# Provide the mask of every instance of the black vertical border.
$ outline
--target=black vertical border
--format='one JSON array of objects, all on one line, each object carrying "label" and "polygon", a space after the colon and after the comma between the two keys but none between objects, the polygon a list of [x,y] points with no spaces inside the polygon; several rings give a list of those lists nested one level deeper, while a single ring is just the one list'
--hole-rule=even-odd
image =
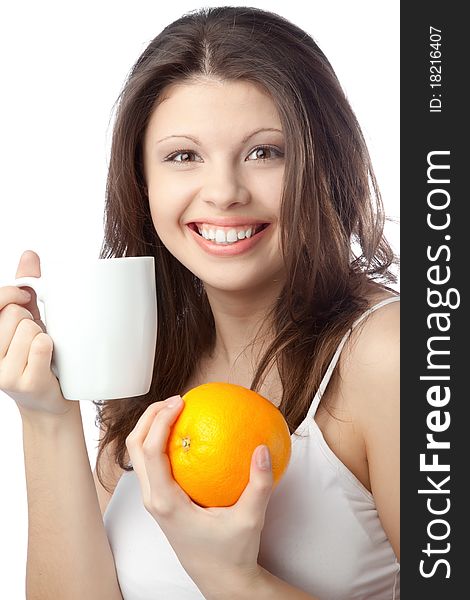
[{"label": "black vertical border", "polygon": [[[401,408],[401,458],[402,468],[401,505],[401,586],[403,599],[447,600],[467,597],[469,576],[467,540],[469,528],[467,484],[470,458],[470,424],[468,407],[470,400],[465,379],[470,367],[467,363],[469,329],[467,307],[469,270],[467,264],[470,253],[467,243],[470,239],[470,219],[465,218],[470,201],[465,180],[470,170],[470,156],[466,142],[469,136],[468,101],[465,94],[469,77],[468,24],[463,14],[464,3],[431,1],[417,3],[401,2],[401,40],[400,44],[401,94],[401,279],[402,311]],[[448,404],[440,408],[443,422],[447,410],[451,420],[447,430],[434,434],[436,440],[450,441],[450,449],[439,450],[439,463],[450,464],[450,472],[424,472],[420,470],[420,453],[428,453],[427,463],[432,460],[433,450],[426,450],[427,416],[434,408],[427,402],[427,391],[430,385],[449,385],[451,396]],[[449,150],[451,154],[434,160],[449,165],[450,184],[436,185],[427,181],[428,152]],[[441,88],[431,88],[431,53],[430,26],[441,30],[441,64]],[[453,309],[445,306],[430,308],[428,301],[428,288],[441,290],[443,297],[450,288],[458,290],[461,305]],[[439,356],[439,364],[450,364],[449,371],[428,369],[428,343],[430,336],[450,336],[448,341],[434,342],[434,348],[450,350],[450,354]],[[451,199],[447,210],[435,211],[428,206],[428,195],[432,187],[447,189]],[[433,319],[429,328],[427,318],[432,312],[446,312],[452,324],[448,332],[439,332]],[[426,481],[429,475],[439,485],[450,474],[450,480],[440,488],[449,489],[449,494],[419,494],[417,490],[434,488]],[[429,282],[428,269],[438,263],[442,278],[450,272],[449,282],[437,285]],[[443,223],[447,211],[451,220],[448,228],[440,231],[431,229],[426,222],[429,212]],[[420,380],[420,375],[450,375],[450,382],[433,382]],[[440,517],[449,523],[449,535],[441,540],[432,540],[428,534],[428,527],[436,538],[448,532],[446,524],[429,523]],[[441,112],[429,112],[433,94],[442,101]],[[427,498],[436,511],[451,506],[446,514],[432,516],[427,507]],[[442,249],[434,262],[427,257],[428,247],[434,258],[442,245],[450,250]],[[420,572],[420,560],[424,571],[432,576],[424,577]],[[451,303],[455,303],[458,294],[452,294]],[[424,553],[429,543],[433,553]]]}]

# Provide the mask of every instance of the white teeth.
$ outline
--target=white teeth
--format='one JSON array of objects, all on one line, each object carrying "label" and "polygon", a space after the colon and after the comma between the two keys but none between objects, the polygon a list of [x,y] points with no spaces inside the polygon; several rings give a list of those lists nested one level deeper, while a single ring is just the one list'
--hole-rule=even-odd
[{"label": "white teeth", "polygon": [[226,234],[226,241],[231,243],[234,242],[238,241],[238,237],[237,232],[235,229],[230,229]]},{"label": "white teeth", "polygon": [[250,238],[255,233],[257,226],[253,227],[249,227],[245,230],[238,231],[234,228],[228,230],[213,228],[208,228],[208,226],[203,226],[197,225],[197,228],[201,236],[218,244],[230,244],[235,243],[246,238]]},{"label": "white teeth", "polygon": [[215,239],[216,243],[222,243],[227,241],[226,238],[225,233],[223,230],[219,229],[216,230],[216,235]]}]

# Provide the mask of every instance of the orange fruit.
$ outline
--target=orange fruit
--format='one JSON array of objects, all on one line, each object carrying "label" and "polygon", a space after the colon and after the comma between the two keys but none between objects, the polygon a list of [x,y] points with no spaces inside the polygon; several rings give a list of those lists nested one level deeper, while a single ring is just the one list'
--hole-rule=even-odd
[{"label": "orange fruit", "polygon": [[237,501],[249,481],[251,457],[256,447],[265,443],[270,450],[274,482],[275,487],[287,468],[291,452],[291,440],[288,426],[281,412],[268,400],[257,393],[242,386],[227,383],[211,382],[193,388],[183,396],[184,407],[169,434],[167,449],[174,479],[193,501],[204,507],[231,506]]}]

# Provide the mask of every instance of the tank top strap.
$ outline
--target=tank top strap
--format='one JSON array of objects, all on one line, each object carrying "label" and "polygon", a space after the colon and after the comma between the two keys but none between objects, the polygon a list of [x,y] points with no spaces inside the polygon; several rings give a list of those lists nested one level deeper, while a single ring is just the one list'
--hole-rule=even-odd
[{"label": "tank top strap", "polygon": [[399,301],[401,296],[397,295],[385,299],[379,302],[368,309],[356,320],[344,335],[336,350],[324,375],[320,384],[317,392],[312,402],[306,417],[305,422],[307,422],[315,416],[317,408],[329,382],[335,367],[339,359],[342,350],[353,329],[369,315],[376,310],[392,302]]}]

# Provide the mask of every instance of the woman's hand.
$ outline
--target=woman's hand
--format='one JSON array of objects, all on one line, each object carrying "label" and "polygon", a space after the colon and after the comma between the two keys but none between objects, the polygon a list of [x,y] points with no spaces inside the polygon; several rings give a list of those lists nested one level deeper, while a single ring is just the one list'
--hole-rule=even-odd
[{"label": "woman's hand", "polygon": [[177,555],[182,565],[204,595],[216,594],[229,586],[244,586],[261,575],[261,568],[257,562],[261,535],[267,506],[273,486],[272,470],[269,463],[262,469],[257,460],[263,457],[263,447],[256,447],[252,457],[249,483],[235,505],[225,508],[203,508],[193,502],[172,477],[170,462],[165,450],[170,430],[185,403],[178,395],[164,401],[154,403],[147,408],[126,440],[126,444],[132,464],[140,483],[144,506],[158,523]]},{"label": "woman's hand", "polygon": [[[0,286],[0,389],[14,399],[22,416],[36,419],[40,416],[61,416],[79,404],[64,399],[57,379],[51,369],[53,342],[42,323],[36,301],[36,292],[29,287],[30,296],[29,300],[18,286]],[[17,278],[25,276],[39,277],[41,274],[39,256],[35,253],[30,251],[23,254],[20,259],[16,275]]]}]

